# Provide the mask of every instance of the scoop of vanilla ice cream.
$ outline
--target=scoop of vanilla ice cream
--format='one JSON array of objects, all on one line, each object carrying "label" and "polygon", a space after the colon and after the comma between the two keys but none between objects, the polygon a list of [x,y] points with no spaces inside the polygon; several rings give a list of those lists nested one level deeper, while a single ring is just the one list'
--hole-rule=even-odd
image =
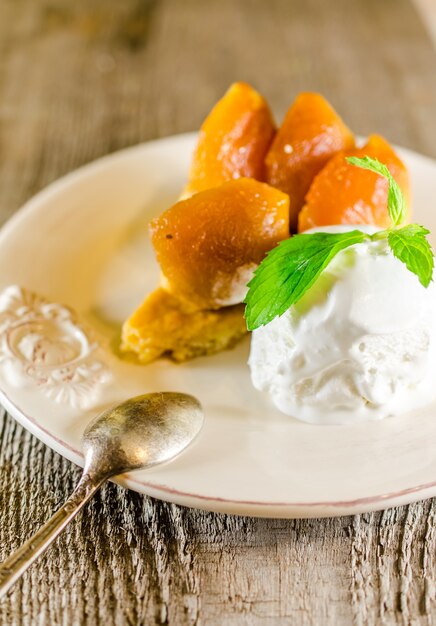
[{"label": "scoop of vanilla ice cream", "polygon": [[[305,421],[315,423],[343,423],[382,418],[406,412],[427,404],[436,397],[436,286],[423,287],[416,276],[394,257],[385,240],[355,245],[339,253],[298,303],[281,316],[253,332],[249,362],[253,384],[258,389],[269,393],[277,407],[285,413]],[[323,232],[341,232],[357,228],[369,232],[375,231],[366,226],[322,228]]]}]

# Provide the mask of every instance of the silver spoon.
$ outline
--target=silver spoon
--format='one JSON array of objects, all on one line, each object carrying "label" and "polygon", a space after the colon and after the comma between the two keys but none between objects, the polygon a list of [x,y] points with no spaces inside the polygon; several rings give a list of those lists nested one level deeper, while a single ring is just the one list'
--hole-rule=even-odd
[{"label": "silver spoon", "polygon": [[184,450],[200,431],[203,423],[203,412],[200,404],[194,397],[180,393],[163,392],[147,394],[133,398],[101,414],[86,428],[82,440],[82,447],[85,458],[83,474],[75,490],[65,503],[40,530],[21,547],[0,565],[0,598],[4,596],[9,589],[28,568],[47,548],[107,479],[116,475],[132,470],[149,467],[170,460]]}]

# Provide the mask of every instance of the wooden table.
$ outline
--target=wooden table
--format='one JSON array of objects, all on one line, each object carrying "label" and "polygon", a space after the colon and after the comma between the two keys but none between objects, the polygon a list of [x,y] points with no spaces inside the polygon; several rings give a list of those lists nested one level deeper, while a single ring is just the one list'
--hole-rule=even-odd
[{"label": "wooden table", "polygon": [[[54,179],[99,156],[139,142],[197,128],[205,114],[233,80],[244,79],[258,87],[269,99],[279,119],[299,90],[320,90],[331,100],[358,134],[377,130],[395,142],[436,157],[436,54],[414,7],[406,0],[149,0],[20,0],[2,0],[0,7],[0,215],[3,222],[29,197]],[[296,625],[431,624],[436,618],[436,508],[433,500],[379,513],[339,519],[298,521],[255,519],[211,514],[163,503],[108,485],[0,606],[1,625],[154,624]],[[80,470],[44,446],[5,415],[0,420],[0,550],[3,557],[37,529],[72,489]],[[431,8],[432,0],[419,0],[420,6]]]}]

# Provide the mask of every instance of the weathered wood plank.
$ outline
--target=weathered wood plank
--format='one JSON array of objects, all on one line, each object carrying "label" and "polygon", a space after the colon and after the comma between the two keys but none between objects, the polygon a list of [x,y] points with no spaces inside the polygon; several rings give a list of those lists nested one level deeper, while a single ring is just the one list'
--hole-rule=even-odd
[{"label": "weathered wood plank", "polygon": [[[155,137],[194,129],[232,80],[243,79],[255,84],[270,100],[279,118],[293,97],[301,89],[318,89],[327,95],[359,134],[378,130],[396,142],[436,156],[436,58],[418,18],[407,0],[336,0],[334,4],[315,0],[207,0],[125,0],[78,0],[73,4],[56,0],[3,0],[0,4],[0,221],[5,220],[29,197],[52,180],[102,154]],[[204,513],[154,501],[109,484],[0,606],[1,624],[229,624],[266,625],[431,624],[435,618],[436,528],[434,502],[426,502],[381,513],[334,520],[260,520]],[[80,471],[29,435],[8,416],[0,421],[0,557],[4,556],[39,526],[72,489]]]}]

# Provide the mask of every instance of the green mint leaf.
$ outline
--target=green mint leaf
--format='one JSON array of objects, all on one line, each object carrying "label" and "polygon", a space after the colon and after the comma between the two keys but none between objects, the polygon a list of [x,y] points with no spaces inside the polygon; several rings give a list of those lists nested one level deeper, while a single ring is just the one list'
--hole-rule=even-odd
[{"label": "green mint leaf", "polygon": [[388,241],[394,256],[404,263],[408,269],[416,275],[423,286],[428,287],[432,279],[434,264],[434,259],[432,250],[430,245],[426,238],[429,231],[423,227],[415,224],[411,224],[400,229],[390,231],[388,235]]},{"label": "green mint leaf", "polygon": [[387,179],[389,184],[388,195],[388,209],[389,215],[394,226],[398,226],[404,221],[406,214],[406,203],[400,187],[391,174],[387,166],[375,159],[368,156],[362,158],[354,157],[347,157],[346,160],[351,164],[364,169],[369,170],[382,176]]},{"label": "green mint leaf", "polygon": [[296,235],[282,242],[268,254],[256,270],[253,278],[248,285],[249,289],[245,300],[246,306],[245,315],[248,329],[253,330],[272,321],[275,317],[280,316],[299,300],[315,282],[321,273],[341,250],[369,239],[369,235],[357,230],[343,233],[325,233],[321,232]]}]

